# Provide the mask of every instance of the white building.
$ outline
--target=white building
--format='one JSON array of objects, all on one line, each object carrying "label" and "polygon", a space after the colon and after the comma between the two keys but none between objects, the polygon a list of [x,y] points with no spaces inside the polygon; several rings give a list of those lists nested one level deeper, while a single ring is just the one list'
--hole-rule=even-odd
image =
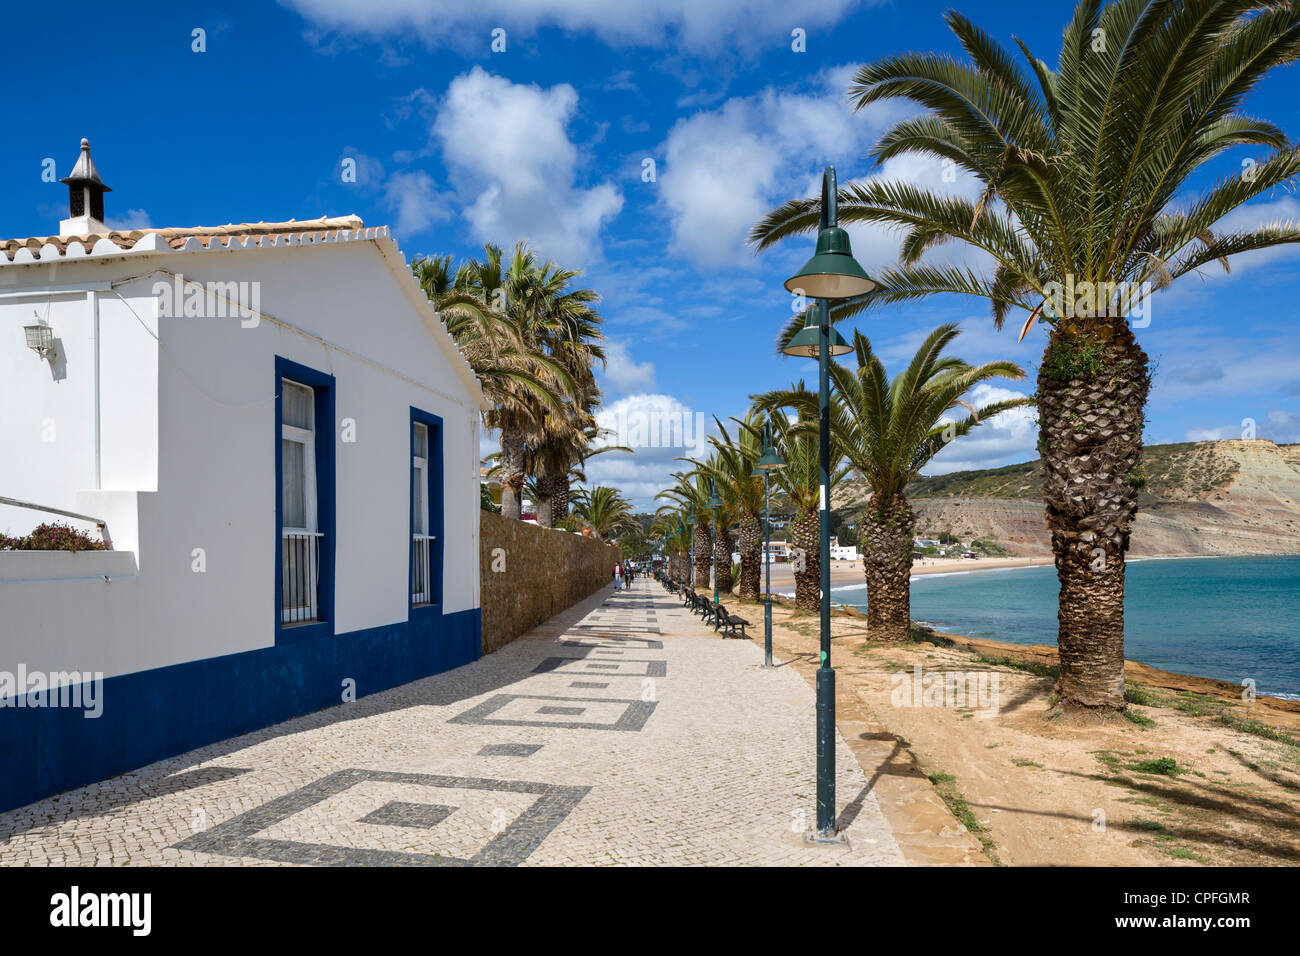
[{"label": "white building", "polygon": [[[74,520],[46,511],[0,505],[0,531],[19,536],[41,521],[62,520],[90,529],[103,522],[113,551],[0,553],[0,810],[341,701],[351,687],[358,697],[471,661],[480,654],[478,539],[480,388],[385,228],[365,228],[358,218],[113,232],[103,225],[103,185],[84,142],[70,178],[71,214],[55,236],[0,242],[0,497],[95,520]],[[75,690],[101,672],[101,714],[50,705],[54,695],[34,692],[46,683]]]}]

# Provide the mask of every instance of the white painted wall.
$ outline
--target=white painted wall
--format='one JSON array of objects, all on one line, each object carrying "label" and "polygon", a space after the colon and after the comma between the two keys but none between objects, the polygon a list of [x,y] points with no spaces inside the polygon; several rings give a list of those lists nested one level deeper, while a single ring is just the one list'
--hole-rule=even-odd
[{"label": "white painted wall", "polygon": [[[336,415],[356,421],[356,443],[342,442],[336,427],[336,633],[406,621],[409,532],[409,408],[413,405],[443,418],[445,503],[444,612],[478,607],[478,414],[475,395],[428,324],[437,320],[394,273],[391,239],[298,247],[147,254],[0,266],[0,495],[106,517],[116,547],[135,551],[139,576],[75,577],[67,580],[15,580],[13,554],[0,567],[0,668],[101,670],[108,676],[268,646],[275,642],[275,359],[278,355],[336,376]],[[158,318],[152,287],[159,267],[195,280],[259,282],[261,311],[278,319],[243,328],[239,319]],[[59,378],[23,344],[21,326],[45,306],[49,286],[87,290],[51,299],[50,316],[65,367]],[[0,527],[21,534],[49,516],[0,507]],[[99,318],[98,392],[95,387],[95,310]],[[206,572],[192,570],[196,547],[205,550]],[[42,441],[42,424],[53,419],[57,440]],[[98,394],[99,478],[94,453]]]}]

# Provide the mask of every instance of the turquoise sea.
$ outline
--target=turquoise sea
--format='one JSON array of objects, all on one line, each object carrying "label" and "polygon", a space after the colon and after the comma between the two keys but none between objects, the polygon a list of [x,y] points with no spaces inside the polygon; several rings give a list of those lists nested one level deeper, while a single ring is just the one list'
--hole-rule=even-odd
[{"label": "turquoise sea", "polygon": [[[1238,682],[1253,677],[1259,694],[1300,698],[1300,556],[1273,557],[1203,558],[1131,561],[1126,572],[1126,655],[1129,659],[1174,672]],[[1052,566],[912,577],[912,617],[947,632],[1015,643],[1056,644],[1057,578]],[[865,608],[864,586],[833,588],[835,602]]]}]

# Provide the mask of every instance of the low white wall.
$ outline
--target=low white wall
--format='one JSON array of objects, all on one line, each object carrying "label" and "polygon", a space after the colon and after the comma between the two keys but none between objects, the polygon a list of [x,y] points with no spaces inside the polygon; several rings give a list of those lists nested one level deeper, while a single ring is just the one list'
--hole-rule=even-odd
[{"label": "low white wall", "polygon": [[78,552],[0,551],[0,632],[3,642],[0,670],[16,672],[20,666],[30,671],[70,671],[118,673],[132,666],[137,654],[133,641],[122,624],[138,620],[140,589],[134,555],[129,552],[103,551]]}]

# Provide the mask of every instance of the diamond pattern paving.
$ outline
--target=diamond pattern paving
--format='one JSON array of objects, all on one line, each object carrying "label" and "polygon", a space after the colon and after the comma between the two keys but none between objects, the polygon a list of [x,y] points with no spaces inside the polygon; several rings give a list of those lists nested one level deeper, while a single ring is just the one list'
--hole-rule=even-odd
[{"label": "diamond pattern paving", "polygon": [[905,862],[865,773],[842,740],[837,740],[837,793],[848,845],[806,846],[802,837],[815,817],[813,692],[793,668],[762,669],[762,650],[747,641],[721,641],[652,580],[641,578],[627,591],[604,590],[475,664],[188,753],[0,816],[0,864],[409,865],[894,865]]}]

